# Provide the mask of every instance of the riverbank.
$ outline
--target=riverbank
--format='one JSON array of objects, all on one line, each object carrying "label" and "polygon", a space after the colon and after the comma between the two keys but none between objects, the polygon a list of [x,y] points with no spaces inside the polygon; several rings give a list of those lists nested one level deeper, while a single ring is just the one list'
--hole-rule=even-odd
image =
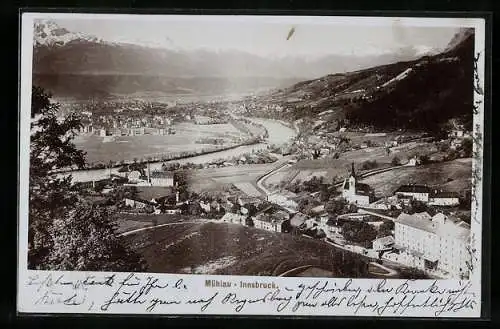
[{"label": "riverbank", "polygon": [[107,166],[102,163],[92,166],[88,166],[84,168],[66,169],[57,170],[51,173],[64,173],[82,171],[101,169],[117,169],[122,167],[126,165],[130,165],[136,163],[149,164],[161,162],[169,162],[191,158],[204,155],[207,155],[219,152],[235,149],[242,146],[259,144],[259,140],[255,138],[246,142],[230,146],[216,147],[211,150],[202,150],[197,152],[193,152],[186,154],[183,153],[179,154],[173,154],[160,158],[142,159],[138,161],[124,160],[110,166]]},{"label": "riverbank", "polygon": [[[275,120],[269,119],[260,119],[255,119],[256,123],[264,126],[269,135],[265,142],[258,142],[251,144],[245,144],[225,149],[221,149],[198,155],[177,158],[164,161],[151,161],[149,164],[151,170],[161,170],[163,163],[178,163],[182,165],[187,163],[200,164],[204,164],[223,159],[229,159],[249,153],[254,153],[268,148],[270,144],[284,144],[290,141],[295,135],[295,131],[283,125]],[[121,165],[108,168],[94,169],[70,170],[55,172],[59,177],[65,177],[71,175],[73,182],[88,182],[100,180],[108,178],[112,175],[119,175],[123,176],[123,173],[118,172],[118,169],[122,167],[125,163],[119,164]]]}]

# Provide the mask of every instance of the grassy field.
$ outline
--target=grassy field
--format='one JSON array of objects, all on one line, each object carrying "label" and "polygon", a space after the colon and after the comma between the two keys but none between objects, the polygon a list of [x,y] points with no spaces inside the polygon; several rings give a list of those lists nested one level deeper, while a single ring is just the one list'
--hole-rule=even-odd
[{"label": "grassy field", "polygon": [[173,223],[178,222],[189,220],[186,216],[165,214],[155,215],[140,214],[138,215],[124,214],[118,213],[120,214],[115,215],[115,222],[117,226],[116,233],[120,234],[121,233],[141,228],[148,227],[152,227],[155,223],[158,225],[169,223]]},{"label": "grassy field", "polygon": [[384,147],[378,147],[349,151],[341,154],[338,159],[329,158],[299,161],[295,165],[288,169],[283,170],[271,176],[266,180],[265,184],[270,185],[276,185],[283,181],[289,182],[304,181],[311,179],[313,176],[324,177],[325,181],[331,181],[334,177],[343,178],[348,176],[353,162],[357,172],[363,172],[362,164],[368,160],[377,162],[377,168],[385,168],[390,167],[393,159],[396,155],[403,164],[416,155],[427,155],[436,154],[438,151],[434,145],[429,143],[407,143],[393,148],[388,156]]},{"label": "grassy field", "polygon": [[[332,253],[344,253],[344,262],[349,262],[354,256],[347,252],[341,251],[323,242],[311,239],[284,234],[269,232],[234,224],[212,223],[188,223],[180,225],[174,225],[141,232],[126,237],[129,244],[143,256],[149,266],[149,271],[163,273],[194,273],[240,275],[278,275],[299,266],[310,265],[330,272],[333,277],[347,277],[360,276],[359,267],[356,273],[354,266],[341,266],[332,262]],[[370,277],[365,265],[361,276]],[[338,261],[342,261],[341,256],[337,256]]]},{"label": "grassy field", "polygon": [[174,193],[172,188],[168,187],[152,186],[139,186],[135,188],[137,188],[139,197],[146,200],[151,200],[152,198],[156,198],[165,196],[170,195]]},{"label": "grassy field", "polygon": [[201,151],[203,149],[214,149],[215,146],[210,144],[200,144],[195,141],[201,138],[220,138],[224,140],[228,146],[232,142],[233,138],[242,137],[243,133],[230,124],[204,125],[197,125],[190,123],[181,123],[174,126],[177,134],[164,136],[158,135],[126,136],[121,136],[112,141],[104,142],[103,137],[95,136],[77,136],[74,141],[76,147],[87,152],[87,161],[91,162],[108,161],[132,160],[136,158],[155,157],[172,153]]},{"label": "grassy field", "polygon": [[198,193],[214,190],[226,187],[230,185],[240,186],[244,192],[258,193],[252,187],[257,178],[271,170],[277,165],[272,163],[270,164],[256,164],[242,165],[231,167],[214,168],[210,169],[194,170],[190,172],[188,183],[189,183],[190,189]]},{"label": "grassy field", "polygon": [[461,159],[452,161],[437,163],[423,166],[411,167],[406,167],[389,171],[368,177],[361,182],[368,184],[375,189],[376,194],[380,196],[390,195],[401,185],[411,183],[422,183],[448,191],[460,192],[471,189],[472,163],[472,159]]}]

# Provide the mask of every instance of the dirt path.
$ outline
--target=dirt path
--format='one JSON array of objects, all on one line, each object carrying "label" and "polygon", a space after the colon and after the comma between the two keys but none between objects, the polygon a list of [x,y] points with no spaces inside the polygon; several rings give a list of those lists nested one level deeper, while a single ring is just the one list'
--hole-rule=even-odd
[{"label": "dirt path", "polygon": [[389,268],[383,265],[379,264],[375,262],[371,262],[370,264],[388,272],[387,274],[380,274],[378,275],[386,276],[388,277],[397,275],[399,273],[396,270]]},{"label": "dirt path", "polygon": [[192,220],[190,221],[186,221],[167,223],[154,226],[150,226],[132,230],[128,231],[118,234],[118,236],[126,236],[144,231],[151,230],[163,227],[175,225],[190,224],[203,222],[200,220]]},{"label": "dirt path", "polygon": [[292,269],[288,270],[285,272],[277,276],[282,277],[283,277],[287,275],[296,271],[304,269],[304,270],[314,266],[315,265],[304,265],[302,266],[296,267]]}]

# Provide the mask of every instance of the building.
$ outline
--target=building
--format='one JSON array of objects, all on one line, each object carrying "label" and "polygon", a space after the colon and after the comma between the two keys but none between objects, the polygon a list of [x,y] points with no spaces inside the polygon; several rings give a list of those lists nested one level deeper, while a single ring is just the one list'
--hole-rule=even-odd
[{"label": "building", "polygon": [[458,223],[444,215],[439,213],[430,219],[422,217],[401,213],[395,221],[395,248],[399,250],[403,257],[411,258],[414,266],[426,271],[440,271],[458,278],[468,277],[468,268],[467,264],[468,256],[467,248],[469,243],[470,229],[465,225]]},{"label": "building", "polygon": [[202,209],[207,213],[211,211],[211,206],[209,202],[204,202],[202,199],[199,203],[199,204],[201,208]]},{"label": "building", "polygon": [[342,187],[342,196],[347,202],[352,203],[358,205],[368,205],[374,201],[374,194],[372,189],[366,184],[362,184],[357,182],[356,174],[354,168],[354,162],[352,165],[351,174],[349,178],[345,179]]},{"label": "building", "polygon": [[274,205],[270,205],[251,218],[254,224],[254,227],[270,231],[279,232],[288,232],[290,227],[290,214],[283,209]]},{"label": "building", "polygon": [[332,239],[335,238],[339,238],[341,235],[342,231],[342,227],[339,225],[337,225],[336,221],[332,220],[328,220],[325,225],[325,229],[324,230],[328,238]]},{"label": "building", "polygon": [[239,196],[237,199],[238,204],[241,206],[248,205],[246,204],[251,204],[257,206],[261,205],[263,202],[263,200],[257,197],[245,196]]},{"label": "building", "polygon": [[162,204],[155,209],[155,213],[163,213],[172,215],[177,214],[181,214],[182,212],[182,210],[176,206]]},{"label": "building", "polygon": [[283,217],[279,216],[275,216],[265,213],[261,213],[252,218],[255,228],[257,228],[275,232],[286,232],[287,228],[286,226],[289,221],[288,218]]},{"label": "building", "polygon": [[246,225],[246,222],[247,216],[237,214],[228,212],[229,213],[225,213],[223,217],[221,219],[222,222],[229,223],[237,224]]},{"label": "building", "polygon": [[383,251],[392,249],[395,243],[395,239],[391,236],[386,236],[373,240],[372,243],[372,249],[376,251]]},{"label": "building", "polygon": [[142,178],[141,180],[142,175],[140,171],[131,171],[128,175],[127,177],[130,182],[138,182],[142,180]]},{"label": "building", "polygon": [[396,190],[394,194],[400,199],[406,199],[410,198],[419,201],[428,203],[431,190],[428,186],[424,185],[410,184],[408,185],[402,185]]},{"label": "building", "polygon": [[310,218],[307,215],[300,212],[297,212],[290,220],[290,224],[292,227],[299,228],[305,228],[306,224],[306,221]]},{"label": "building", "polygon": [[440,190],[434,190],[431,194],[429,200],[429,205],[440,206],[456,206],[460,203],[458,194],[453,192],[447,192]]},{"label": "building", "polygon": [[420,164],[420,160],[415,156],[411,158],[410,158],[406,164],[405,166],[416,166]]},{"label": "building", "polygon": [[329,216],[330,217],[328,213],[326,212],[319,214],[318,217],[320,224],[320,225],[325,226],[329,220]]},{"label": "building", "polygon": [[323,213],[325,211],[325,207],[322,203],[322,205],[319,205],[311,209],[311,211],[312,213],[317,215]]},{"label": "building", "polygon": [[284,207],[290,208],[295,210],[298,206],[297,202],[293,199],[297,197],[298,196],[294,193],[289,191],[284,191],[280,192],[276,192],[271,194],[267,196],[267,201],[278,205]]},{"label": "building", "polygon": [[150,182],[152,186],[156,186],[169,187],[174,186],[174,174],[170,172],[157,171],[153,171],[155,172],[152,172],[150,178]]},{"label": "building", "polygon": [[148,207],[148,206],[152,206],[154,205],[150,202],[149,201],[137,198],[125,198],[124,201],[126,206],[138,209],[142,209]]}]

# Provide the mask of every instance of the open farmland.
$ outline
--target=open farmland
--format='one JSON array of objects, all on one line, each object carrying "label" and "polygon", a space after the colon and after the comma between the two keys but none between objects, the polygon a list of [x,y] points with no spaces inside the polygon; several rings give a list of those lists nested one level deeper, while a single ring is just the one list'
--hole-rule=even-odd
[{"label": "open farmland", "polygon": [[176,134],[172,135],[152,135],[130,136],[118,136],[106,142],[104,138],[99,136],[77,136],[74,141],[76,147],[87,152],[87,159],[90,163],[94,162],[117,161],[125,160],[131,161],[135,158],[157,157],[170,154],[178,154],[182,152],[195,152],[203,150],[211,150],[215,149],[215,145],[209,144],[200,144],[195,141],[204,138],[216,138],[224,140],[224,146],[235,145],[237,139],[244,136],[241,131],[230,124],[204,125],[197,125],[190,123],[181,123],[173,126],[176,130]]},{"label": "open farmland", "polygon": [[425,166],[407,167],[400,168],[374,175],[362,180],[362,182],[368,184],[375,189],[377,196],[383,196],[390,195],[401,185],[411,183],[422,183],[449,191],[460,192],[471,189],[472,167],[472,159],[459,159],[453,161],[430,164]]},{"label": "open farmland", "polygon": [[310,180],[313,176],[320,177],[324,177],[325,181],[331,182],[333,178],[346,177],[350,171],[353,161],[357,172],[361,173],[366,170],[362,169],[363,162],[368,160],[377,162],[377,168],[379,169],[391,167],[392,160],[396,155],[404,164],[408,159],[418,155],[427,155],[434,154],[438,151],[434,144],[428,143],[407,143],[391,149],[391,153],[388,155],[384,147],[375,147],[350,151],[340,154],[338,159],[329,158],[301,160],[291,167],[278,172],[272,176],[268,177],[264,183],[268,186],[280,184],[282,182],[293,183],[293,182]]},{"label": "open farmland", "polygon": [[190,189],[199,193],[207,190],[211,190],[230,185],[240,186],[243,192],[258,193],[249,184],[253,186],[258,178],[271,170],[277,165],[273,163],[268,164],[253,164],[216,168],[194,170],[190,171],[188,181]]},{"label": "open farmland", "polygon": [[311,239],[250,228],[234,224],[214,223],[188,223],[157,228],[140,232],[126,237],[130,246],[141,254],[149,265],[148,271],[163,273],[192,273],[242,275],[278,275],[300,266],[309,265],[329,271],[336,277],[369,277],[367,270],[367,261],[359,256],[337,249],[323,242]]},{"label": "open farmland", "polygon": [[234,186],[243,192],[247,195],[253,197],[257,197],[262,196],[261,192],[257,189],[253,183],[247,182],[237,182],[233,183]]}]

